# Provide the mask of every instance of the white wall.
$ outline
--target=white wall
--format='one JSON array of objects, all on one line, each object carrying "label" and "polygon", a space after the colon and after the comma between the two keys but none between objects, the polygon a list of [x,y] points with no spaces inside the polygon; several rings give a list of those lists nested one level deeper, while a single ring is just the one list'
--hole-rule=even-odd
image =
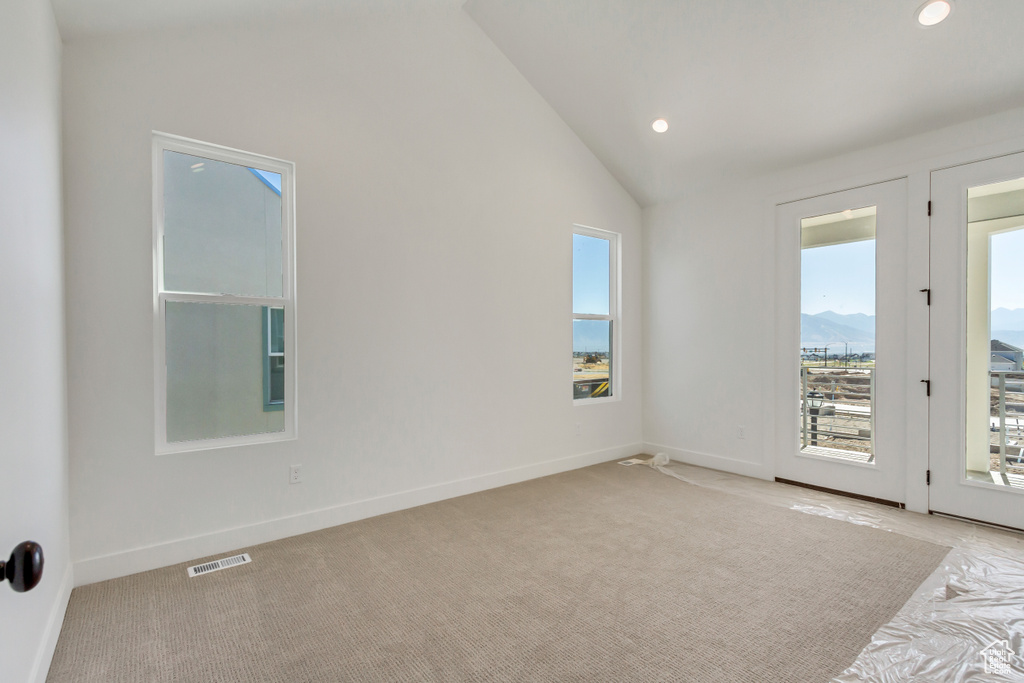
[{"label": "white wall", "polygon": [[[705,188],[690,188],[680,200],[644,210],[644,438],[647,451],[664,451],[679,460],[762,478],[773,478],[775,429],[775,404],[789,398],[779,395],[774,379],[777,356],[775,347],[776,283],[775,204],[902,177],[908,177],[908,239],[911,255],[927,254],[929,179],[930,170],[1024,149],[1024,110],[1014,110],[814,164],[747,180]],[[923,474],[927,466],[926,435],[921,429],[928,410],[923,391],[908,391],[907,408],[908,479],[906,503],[910,509],[927,510],[927,495]],[[927,348],[927,308],[908,305],[908,349]],[[907,299],[928,283],[927,259],[915,258],[907,264]],[[907,386],[929,375],[925,355],[908,353]],[[737,425],[745,426],[745,439],[738,438]]]},{"label": "white wall", "polygon": [[[78,583],[119,575],[423,502],[638,452],[641,444],[640,209],[466,15],[457,13],[257,28],[210,29],[71,41],[64,51],[65,168],[67,221],[72,550]],[[298,441],[156,457],[154,453],[151,285],[150,131],[155,129],[293,161],[297,164]],[[621,401],[574,408],[571,398],[571,230],[574,222],[623,233],[624,292]],[[288,486],[288,465],[303,464],[305,483]]]},{"label": "white wall", "polygon": [[68,541],[66,407],[61,201],[60,133],[60,43],[50,5],[46,0],[14,0],[0,4],[0,273],[0,389],[0,555],[5,560],[18,542],[31,539],[43,545],[45,562],[42,582],[33,590],[19,595],[0,583],[0,677],[5,681],[31,681],[45,678],[70,592],[71,572]]}]

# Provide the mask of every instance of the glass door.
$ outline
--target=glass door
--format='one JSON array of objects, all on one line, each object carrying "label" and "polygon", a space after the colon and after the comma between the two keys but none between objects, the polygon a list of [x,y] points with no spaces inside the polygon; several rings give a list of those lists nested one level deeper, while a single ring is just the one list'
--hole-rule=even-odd
[{"label": "glass door", "polygon": [[1016,528],[1024,528],[1024,154],[1016,154],[947,169],[932,173],[931,332],[930,473],[929,507],[934,511]]},{"label": "glass door", "polygon": [[785,204],[777,207],[778,268],[777,317],[778,444],[775,477],[897,503],[904,502],[905,451],[906,340],[906,181],[902,179]]}]

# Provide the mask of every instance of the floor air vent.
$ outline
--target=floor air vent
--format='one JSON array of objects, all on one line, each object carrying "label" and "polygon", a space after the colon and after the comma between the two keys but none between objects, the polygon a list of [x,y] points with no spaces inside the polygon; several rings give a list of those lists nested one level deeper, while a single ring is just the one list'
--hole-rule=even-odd
[{"label": "floor air vent", "polygon": [[239,565],[251,562],[251,557],[246,553],[242,554],[191,567],[187,570],[190,578]]}]

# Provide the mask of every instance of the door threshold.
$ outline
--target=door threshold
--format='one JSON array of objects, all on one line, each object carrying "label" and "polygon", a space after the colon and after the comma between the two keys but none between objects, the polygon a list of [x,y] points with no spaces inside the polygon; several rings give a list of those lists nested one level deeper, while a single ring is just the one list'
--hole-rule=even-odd
[{"label": "door threshold", "polygon": [[1024,534],[1024,529],[996,523],[988,522],[960,515],[933,510],[929,510],[929,514],[971,523],[996,529],[1020,534]]},{"label": "door threshold", "polygon": [[901,509],[905,509],[905,504],[884,499],[829,488],[777,477],[773,480],[777,482],[841,496]]}]

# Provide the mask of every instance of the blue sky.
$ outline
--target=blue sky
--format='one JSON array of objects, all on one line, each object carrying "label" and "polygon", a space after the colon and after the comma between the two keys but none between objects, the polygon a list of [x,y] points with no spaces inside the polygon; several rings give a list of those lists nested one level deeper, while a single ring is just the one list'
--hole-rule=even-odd
[{"label": "blue sky", "polygon": [[1009,309],[1024,308],[1024,255],[1024,228],[992,235],[990,245],[990,304],[992,310],[1002,307]]},{"label": "blue sky", "polygon": [[801,313],[812,315],[830,310],[840,314],[862,313],[868,315],[875,315],[875,240],[864,240],[856,242],[811,248],[801,250]]},{"label": "blue sky", "polygon": [[574,234],[573,239],[573,313],[597,314],[607,315],[609,311],[609,240]]},{"label": "blue sky", "polygon": [[[859,313],[874,315],[875,240],[805,249],[801,250],[801,312],[812,315],[829,310],[842,314]],[[1024,308],[1024,228],[992,235],[990,245],[990,306],[992,310],[999,308],[1015,309]]]},{"label": "blue sky", "polygon": [[607,352],[610,345],[610,322],[602,320],[574,320],[573,325],[573,352]]},{"label": "blue sky", "polygon": [[271,172],[260,169],[250,167],[249,170],[269,186],[275,190],[278,195],[281,195],[281,175],[276,173]]}]

